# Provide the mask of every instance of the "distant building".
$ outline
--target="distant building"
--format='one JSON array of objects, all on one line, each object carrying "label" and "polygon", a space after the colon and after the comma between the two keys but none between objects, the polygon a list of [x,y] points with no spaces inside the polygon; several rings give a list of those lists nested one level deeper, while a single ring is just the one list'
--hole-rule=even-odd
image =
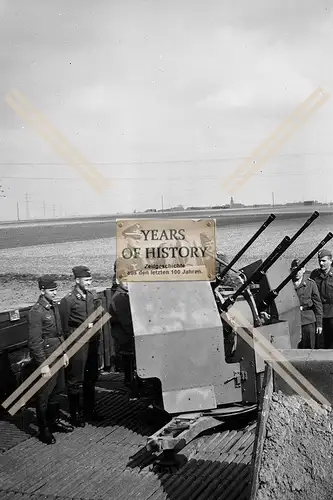
[{"label": "distant building", "polygon": [[312,200],[306,200],[305,202],[304,200],[304,205],[307,206],[312,206],[316,204],[316,201]]},{"label": "distant building", "polygon": [[235,204],[234,199],[235,198],[231,197],[230,202],[230,208],[239,208],[244,207],[244,204],[240,203],[236,203]]}]

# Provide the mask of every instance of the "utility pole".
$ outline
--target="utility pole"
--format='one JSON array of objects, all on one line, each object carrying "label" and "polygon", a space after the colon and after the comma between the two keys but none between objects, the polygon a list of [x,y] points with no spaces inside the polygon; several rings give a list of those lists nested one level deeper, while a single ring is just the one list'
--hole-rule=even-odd
[{"label": "utility pole", "polygon": [[53,216],[55,219],[55,208],[56,210],[55,204],[53,204]]},{"label": "utility pole", "polygon": [[46,205],[44,200],[43,202],[43,211],[44,219],[46,216]]},{"label": "utility pole", "polygon": [[272,205],[274,209],[275,203],[274,192],[272,192]]},{"label": "utility pole", "polygon": [[162,213],[164,209],[163,204],[163,195],[161,195],[161,203]]},{"label": "utility pole", "polygon": [[25,194],[26,211],[26,218],[27,220],[30,219],[29,204],[30,202],[28,193]]},{"label": "utility pole", "polygon": [[19,203],[18,200],[16,204],[17,212],[17,220],[20,221],[19,207]]}]

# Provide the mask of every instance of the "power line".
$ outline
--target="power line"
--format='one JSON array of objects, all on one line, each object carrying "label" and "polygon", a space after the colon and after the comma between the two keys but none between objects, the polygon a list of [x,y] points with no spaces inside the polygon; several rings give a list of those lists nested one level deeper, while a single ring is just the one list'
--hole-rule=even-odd
[{"label": "power line", "polygon": [[[232,157],[217,158],[191,159],[187,159],[148,161],[134,161],[122,162],[124,161],[116,162],[91,162],[92,165],[135,165],[164,164],[193,163],[220,162],[225,161],[229,161],[244,160],[252,158],[248,156],[234,156]],[[66,166],[66,163],[52,162],[10,162],[12,161],[6,162],[1,161],[0,165],[31,166]],[[293,153],[278,155],[279,158],[304,157],[305,156],[333,156],[333,152],[315,153],[309,153]]]},{"label": "power line", "polygon": [[[183,179],[188,179],[188,175],[182,175],[176,174],[173,176],[161,177],[157,176],[145,177],[107,177],[105,178],[115,182],[118,181],[137,181],[158,180]],[[297,172],[288,172],[284,173],[280,172],[272,173],[265,173],[261,172],[250,175],[256,177],[269,177],[273,176],[282,177],[296,176],[313,175],[318,175],[318,170],[307,170],[309,171]],[[2,176],[3,179],[35,180],[45,180],[56,181],[60,180],[73,181],[77,182],[79,178],[71,177],[38,177],[16,176]],[[220,179],[221,175],[217,175],[206,176],[202,176],[194,175],[188,180],[201,179]],[[235,178],[241,178],[241,176],[235,176]],[[323,173],[322,171],[319,172]],[[331,174],[330,172],[327,173]]]}]

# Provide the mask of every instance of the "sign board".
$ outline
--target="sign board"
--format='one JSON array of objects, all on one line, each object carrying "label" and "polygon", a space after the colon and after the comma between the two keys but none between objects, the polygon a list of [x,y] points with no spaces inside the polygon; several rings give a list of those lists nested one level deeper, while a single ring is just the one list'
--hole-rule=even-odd
[{"label": "sign board", "polygon": [[210,218],[197,220],[189,219],[141,219],[117,220],[117,247],[116,276],[118,280],[125,282],[164,281],[214,281],[216,274],[216,265],[215,220]]}]

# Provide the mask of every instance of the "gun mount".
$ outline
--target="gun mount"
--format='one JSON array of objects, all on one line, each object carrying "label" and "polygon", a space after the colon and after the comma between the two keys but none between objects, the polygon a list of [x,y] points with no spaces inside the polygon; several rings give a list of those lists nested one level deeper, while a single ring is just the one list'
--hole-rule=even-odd
[{"label": "gun mount", "polygon": [[270,224],[274,221],[276,217],[274,214],[270,214],[270,215],[267,219],[257,231],[250,239],[234,257],[230,262],[230,263],[226,265],[224,270],[223,271],[220,275],[220,279],[222,279],[246,251],[257,239]]},{"label": "gun mount", "polygon": [[[135,282],[128,285],[135,340],[135,369],[132,377],[139,382],[139,397],[145,397],[157,408],[169,414],[172,418],[171,422],[148,439],[147,448],[152,451],[172,453],[179,450],[198,433],[230,417],[256,411],[261,388],[265,362],[257,356],[250,338],[246,340],[240,333],[242,327],[237,320],[238,312],[250,324],[256,327],[262,335],[278,349],[296,348],[301,334],[300,308],[298,298],[290,279],[288,265],[279,259],[287,249],[319,215],[316,211],[292,237],[286,236],[264,261],[258,261],[236,272],[240,284],[238,288],[224,287],[220,284],[215,288],[208,282],[185,281],[181,282]],[[240,257],[265,228],[264,224],[237,255]],[[227,272],[235,272],[234,266],[238,261],[234,259],[226,266]],[[311,254],[321,247],[333,236],[329,234]],[[266,222],[266,226],[274,220],[272,214]],[[269,298],[269,306],[262,307],[263,302]],[[282,286],[281,279],[288,275]]]}]

